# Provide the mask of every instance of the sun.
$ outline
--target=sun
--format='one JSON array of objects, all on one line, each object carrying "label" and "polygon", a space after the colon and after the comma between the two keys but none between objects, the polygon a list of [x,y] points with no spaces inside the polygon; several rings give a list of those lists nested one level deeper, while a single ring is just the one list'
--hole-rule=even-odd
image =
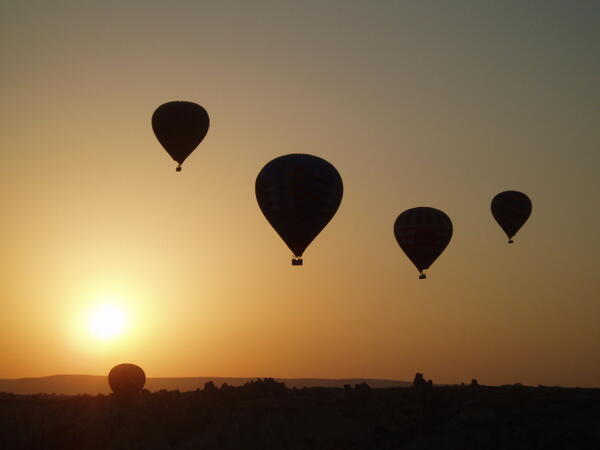
[{"label": "sun", "polygon": [[126,316],[123,310],[111,304],[104,304],[97,307],[90,312],[88,319],[88,328],[91,335],[97,339],[108,340],[115,338],[123,334],[126,324]]}]

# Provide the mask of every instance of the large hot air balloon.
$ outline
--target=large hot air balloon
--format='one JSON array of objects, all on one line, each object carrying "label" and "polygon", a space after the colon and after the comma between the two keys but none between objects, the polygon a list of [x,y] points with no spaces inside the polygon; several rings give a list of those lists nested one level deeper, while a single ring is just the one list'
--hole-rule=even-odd
[{"label": "large hot air balloon", "polygon": [[339,207],[343,194],[342,178],[334,166],[322,158],[306,154],[288,154],[277,158],[266,164],[257,176],[255,187],[256,195],[259,206],[266,218],[294,254],[291,265],[302,265],[302,253],[333,217]]},{"label": "large hot air balloon", "polygon": [[181,166],[185,160],[200,143],[207,134],[209,126],[209,116],[205,109],[201,106],[195,103],[184,101],[172,101],[159,106],[154,112],[152,118],[152,128],[158,140],[168,153],[178,164],[177,171],[181,171]]},{"label": "large hot air balloon", "polygon": [[532,202],[526,194],[516,191],[505,191],[496,195],[491,202],[491,211],[494,218],[504,231],[508,238],[508,243],[513,243],[513,237],[529,218],[532,210]]},{"label": "large hot air balloon", "polygon": [[127,396],[138,394],[142,391],[146,379],[144,371],[137,365],[127,363],[123,363],[112,368],[108,376],[109,386],[116,395]]},{"label": "large hot air balloon", "polygon": [[449,217],[443,212],[437,209],[428,207],[417,207],[405,211],[399,215],[394,224],[394,234],[399,245],[420,273],[419,279],[425,279],[424,270],[429,268],[447,246],[451,239],[453,231],[452,223]]}]

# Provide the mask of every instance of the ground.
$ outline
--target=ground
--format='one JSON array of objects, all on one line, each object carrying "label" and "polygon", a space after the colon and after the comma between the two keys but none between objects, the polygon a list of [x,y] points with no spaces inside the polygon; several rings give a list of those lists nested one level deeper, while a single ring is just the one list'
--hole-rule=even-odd
[{"label": "ground", "polygon": [[496,387],[474,386],[450,386],[410,388],[372,389],[365,384],[354,387],[290,389],[271,379],[263,379],[238,388],[209,386],[192,392],[164,391],[123,398],[112,395],[87,396],[25,395],[0,394],[0,448],[15,450],[76,450],[142,449],[147,450],[178,449],[320,449],[437,449],[512,449],[599,449],[600,443],[600,389],[577,389],[513,386]]}]

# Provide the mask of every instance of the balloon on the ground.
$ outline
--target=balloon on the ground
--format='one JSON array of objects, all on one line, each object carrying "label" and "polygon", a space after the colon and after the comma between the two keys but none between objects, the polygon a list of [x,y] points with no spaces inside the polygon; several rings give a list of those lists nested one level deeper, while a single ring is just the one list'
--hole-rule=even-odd
[{"label": "balloon on the ground", "polygon": [[491,211],[494,218],[506,234],[508,238],[508,243],[513,243],[512,239],[528,219],[532,211],[532,202],[526,194],[516,191],[505,191],[496,195],[491,202]]},{"label": "balloon on the ground", "polygon": [[343,184],[341,176],[333,165],[319,157],[306,154],[288,154],[277,158],[266,164],[257,176],[255,187],[256,195],[259,206],[266,218],[293,253],[292,265],[302,265],[302,255],[309,245],[329,222],[338,210],[343,194]]},{"label": "balloon on the ground", "polygon": [[173,159],[178,163],[177,171],[181,171],[181,166],[186,159],[202,141],[208,132],[209,124],[209,118],[208,114],[204,108],[196,103],[184,101],[172,101],[159,106],[154,112],[152,118],[152,128],[159,142]]},{"label": "balloon on the ground", "polygon": [[134,395],[140,393],[145,385],[146,377],[144,372],[138,365],[127,363],[123,363],[112,368],[108,376],[109,385],[113,392],[118,395]]},{"label": "balloon on the ground", "polygon": [[400,247],[416,267],[420,274],[419,278],[423,280],[427,276],[422,272],[429,268],[445,249],[450,241],[453,233],[453,227],[450,218],[443,212],[437,209],[428,207],[417,207],[405,211],[398,216],[394,224],[394,234]]}]

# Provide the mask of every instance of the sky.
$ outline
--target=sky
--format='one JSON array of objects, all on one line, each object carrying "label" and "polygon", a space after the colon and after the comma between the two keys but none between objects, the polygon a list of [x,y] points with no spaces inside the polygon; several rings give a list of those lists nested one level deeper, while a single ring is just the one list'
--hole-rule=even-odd
[{"label": "sky", "polygon": [[[0,136],[0,378],[29,377],[56,374],[106,374],[117,362],[139,363],[149,377],[176,376],[361,377],[411,380],[418,371],[437,383],[469,382],[474,377],[484,384],[600,386],[599,200],[600,190],[600,3],[593,1],[254,1],[4,1],[0,3],[1,109]],[[256,174],[269,160],[287,153],[310,153],[324,158],[337,167],[344,181],[344,198],[335,217],[305,252],[303,267],[290,266],[291,253],[263,216],[254,197]],[[446,211],[455,226],[452,241],[423,280],[395,242],[392,223],[403,210],[427,205]],[[179,173],[154,136],[149,122],[156,106],[175,99],[200,103],[211,115],[210,131]],[[505,189],[525,192],[533,201],[533,214],[510,246],[489,212],[492,197]],[[123,314],[123,333],[108,340],[94,335],[90,323],[94,311],[107,305]]]}]

